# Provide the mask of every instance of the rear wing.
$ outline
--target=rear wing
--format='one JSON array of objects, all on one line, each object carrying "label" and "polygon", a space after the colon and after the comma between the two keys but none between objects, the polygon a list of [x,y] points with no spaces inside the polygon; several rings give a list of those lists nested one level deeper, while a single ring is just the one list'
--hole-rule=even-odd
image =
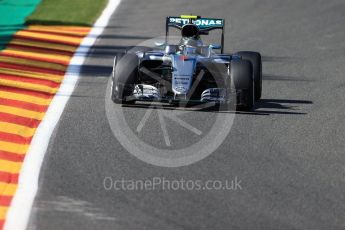
[{"label": "rear wing", "polygon": [[182,29],[183,26],[187,24],[194,24],[198,26],[201,33],[202,34],[208,34],[209,31],[214,30],[222,30],[221,41],[221,51],[223,54],[224,48],[224,33],[225,21],[224,19],[208,18],[201,18],[200,16],[186,15],[182,15],[179,17],[170,16],[166,18],[166,43],[168,40],[169,32],[169,28],[172,27],[179,29]]}]

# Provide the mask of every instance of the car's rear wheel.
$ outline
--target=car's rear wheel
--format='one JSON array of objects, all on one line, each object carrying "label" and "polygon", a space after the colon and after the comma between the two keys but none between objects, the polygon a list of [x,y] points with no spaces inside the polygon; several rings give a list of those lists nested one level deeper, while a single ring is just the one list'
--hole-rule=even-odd
[{"label": "car's rear wheel", "polygon": [[236,91],[237,97],[239,101],[237,101],[238,106],[237,109],[240,110],[251,110],[254,106],[255,99],[254,98],[254,89],[253,72],[253,68],[251,62],[246,60],[234,60],[230,62],[230,75],[232,79],[233,85]]},{"label": "car's rear wheel", "polygon": [[248,51],[240,51],[242,52],[237,52],[236,55],[241,56],[243,60],[247,60],[251,62],[253,67],[253,73],[254,83],[255,91],[254,89],[255,97],[255,101],[259,101],[257,100],[261,99],[262,91],[262,61],[260,53],[256,52]]}]

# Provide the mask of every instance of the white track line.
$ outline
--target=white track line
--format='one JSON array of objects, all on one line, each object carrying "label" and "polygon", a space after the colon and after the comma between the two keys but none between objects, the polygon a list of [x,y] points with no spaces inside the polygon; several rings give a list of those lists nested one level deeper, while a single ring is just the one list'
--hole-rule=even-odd
[{"label": "white track line", "polygon": [[54,130],[73,91],[79,78],[81,67],[85,61],[86,55],[95,42],[98,36],[103,32],[109,21],[111,16],[115,11],[120,3],[120,0],[109,0],[108,4],[100,17],[94,25],[88,36],[84,38],[81,44],[77,50],[71,61],[59,90],[53,99],[43,120],[36,131],[21,169],[17,191],[14,196],[5,221],[4,230],[23,230],[27,228],[33,203],[38,189],[38,180],[41,167],[49,142]]}]

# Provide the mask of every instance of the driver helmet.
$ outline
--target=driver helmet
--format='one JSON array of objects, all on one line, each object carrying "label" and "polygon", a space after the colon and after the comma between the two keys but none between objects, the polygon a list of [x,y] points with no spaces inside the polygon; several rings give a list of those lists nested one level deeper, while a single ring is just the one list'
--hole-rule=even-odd
[{"label": "driver helmet", "polygon": [[182,27],[181,32],[182,38],[180,42],[180,45],[190,46],[195,47],[202,46],[203,44],[200,38],[200,34],[199,36],[200,31],[197,25],[193,24],[187,24]]}]

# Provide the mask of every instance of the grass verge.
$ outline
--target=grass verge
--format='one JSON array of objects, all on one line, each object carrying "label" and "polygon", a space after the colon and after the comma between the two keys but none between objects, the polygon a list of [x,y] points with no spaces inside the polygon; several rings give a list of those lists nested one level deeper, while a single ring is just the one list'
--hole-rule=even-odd
[{"label": "grass verge", "polygon": [[42,0],[41,4],[37,8],[33,14],[26,18],[26,24],[55,25],[71,25],[88,26],[92,26],[95,21],[99,16],[106,5],[108,1],[106,0]]}]

